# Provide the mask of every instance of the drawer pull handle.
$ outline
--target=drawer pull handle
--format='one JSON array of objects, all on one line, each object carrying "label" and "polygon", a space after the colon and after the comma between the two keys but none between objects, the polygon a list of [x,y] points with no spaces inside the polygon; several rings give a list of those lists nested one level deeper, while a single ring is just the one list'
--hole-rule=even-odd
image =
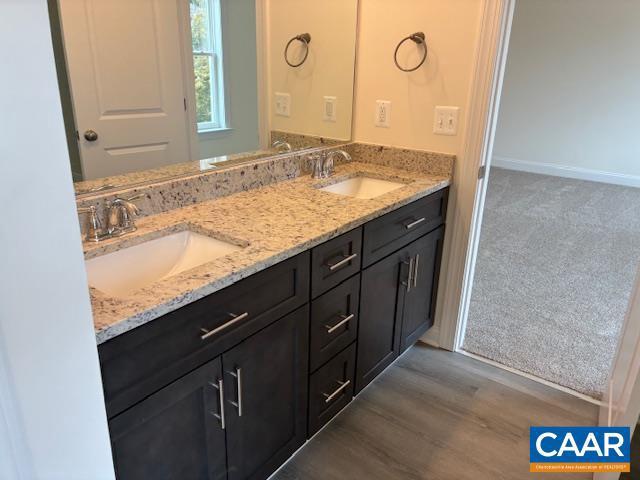
[{"label": "drawer pull handle", "polygon": [[329,403],[338,395],[348,386],[350,385],[350,380],[348,380],[345,382],[338,381],[339,386],[333,393],[329,394],[323,393],[323,396],[325,396],[325,403]]},{"label": "drawer pull handle", "polygon": [[415,227],[425,221],[427,220],[425,219],[427,218],[423,217],[410,223],[405,225],[405,227],[408,231],[409,230]]},{"label": "drawer pull handle", "polygon": [[225,430],[225,422],[224,399],[224,384],[222,379],[220,379],[215,383],[210,382],[210,385],[218,390],[219,398],[219,413],[211,412],[212,415],[220,421],[222,430]]},{"label": "drawer pull handle", "polygon": [[416,287],[417,287],[418,275],[419,259],[420,257],[418,253],[417,255],[416,253],[414,266],[413,283],[414,281],[413,286]]},{"label": "drawer pull handle", "polygon": [[408,271],[408,276],[407,280],[402,282],[402,285],[406,286],[407,292],[407,293],[411,291],[413,280],[414,263],[414,259],[412,256],[409,261],[405,261],[402,263],[410,265],[409,266]]},{"label": "drawer pull handle", "polygon": [[329,270],[334,271],[340,268],[349,263],[353,260],[358,257],[358,256],[357,252],[353,254],[348,256],[344,258],[338,262],[334,264],[328,264]]},{"label": "drawer pull handle", "polygon": [[341,314],[341,321],[335,325],[334,326],[326,325],[325,326],[326,330],[327,328],[327,333],[331,334],[332,333],[336,330],[343,325],[347,323],[355,317],[355,314],[351,314],[347,316]]},{"label": "drawer pull handle", "polygon": [[228,372],[232,377],[236,378],[237,386],[237,402],[231,401],[229,402],[238,409],[238,416],[241,417],[242,415],[242,373],[241,368],[237,367],[234,372]]},{"label": "drawer pull handle", "polygon": [[214,335],[225,329],[242,320],[246,319],[250,313],[246,312],[240,315],[230,314],[233,318],[227,322],[220,326],[210,331],[206,329],[202,328],[201,331],[203,334],[200,339],[205,340]]}]

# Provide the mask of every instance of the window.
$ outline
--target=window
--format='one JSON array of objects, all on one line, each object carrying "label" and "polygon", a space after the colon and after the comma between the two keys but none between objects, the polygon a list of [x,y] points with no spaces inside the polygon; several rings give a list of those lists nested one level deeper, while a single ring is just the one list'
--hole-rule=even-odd
[{"label": "window", "polygon": [[227,128],[226,127],[222,45],[220,0],[190,0],[190,13],[193,59],[195,83],[196,117],[198,132],[203,132]]}]

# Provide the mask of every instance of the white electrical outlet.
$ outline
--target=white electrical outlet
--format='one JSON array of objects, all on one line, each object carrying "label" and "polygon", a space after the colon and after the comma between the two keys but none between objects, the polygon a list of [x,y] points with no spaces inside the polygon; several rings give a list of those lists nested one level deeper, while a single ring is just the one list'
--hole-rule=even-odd
[{"label": "white electrical outlet", "polygon": [[390,128],[391,124],[391,101],[377,100],[376,105],[375,117],[374,122],[376,127]]},{"label": "white electrical outlet", "polygon": [[337,115],[336,111],[337,103],[337,98],[334,96],[324,96],[323,115],[323,120],[330,122],[337,122]]},{"label": "white electrical outlet", "polygon": [[458,125],[459,107],[443,106],[436,106],[435,111],[433,133],[440,135],[450,135],[452,136],[457,134]]},{"label": "white electrical outlet", "polygon": [[275,111],[276,115],[287,117],[291,117],[291,94],[286,93],[275,92]]}]

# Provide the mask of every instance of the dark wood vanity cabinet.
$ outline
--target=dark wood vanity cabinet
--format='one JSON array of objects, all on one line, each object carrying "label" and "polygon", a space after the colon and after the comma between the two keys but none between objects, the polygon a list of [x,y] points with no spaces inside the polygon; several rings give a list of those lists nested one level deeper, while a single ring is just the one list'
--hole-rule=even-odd
[{"label": "dark wood vanity cabinet", "polygon": [[405,279],[401,282],[405,291],[400,334],[400,353],[402,353],[417,341],[433,324],[436,301],[440,262],[442,254],[442,244],[444,228],[440,227],[409,245],[405,250],[409,260],[413,259],[413,272],[410,286],[404,285]]},{"label": "dark wood vanity cabinet", "polygon": [[219,396],[215,387],[222,376],[221,361],[218,357],[160,390],[121,414],[111,419],[109,423],[113,457],[117,478],[121,480],[138,479],[184,479],[203,480],[226,478],[225,433],[215,415],[220,409]]},{"label": "dark wood vanity cabinet", "polygon": [[247,339],[232,349],[157,392],[110,421],[113,456],[118,480],[147,479],[262,479],[267,477],[305,442],[306,434],[307,410],[307,373],[308,307],[302,307]]},{"label": "dark wood vanity cabinet", "polygon": [[308,307],[303,307],[246,340],[222,356],[222,362],[225,380],[226,414],[226,427],[228,479],[265,479],[304,443],[306,436],[307,408],[308,344]]},{"label": "dark wood vanity cabinet", "polygon": [[447,194],[447,188],[409,204],[316,247],[100,345],[99,350],[115,468],[119,480],[151,478],[159,480],[266,479],[311,436],[349,404],[351,399],[432,326],[441,257]]},{"label": "dark wood vanity cabinet", "polygon": [[[356,381],[356,394],[360,391],[397,358],[399,354],[415,343],[433,323],[438,280],[442,252],[443,224],[446,213],[446,201],[449,190],[443,190],[386,215],[365,225],[363,247],[364,265],[370,265],[362,271]],[[372,259],[378,259],[380,252],[387,252],[392,246],[399,249],[372,264]],[[422,231],[428,226],[427,232]]]}]

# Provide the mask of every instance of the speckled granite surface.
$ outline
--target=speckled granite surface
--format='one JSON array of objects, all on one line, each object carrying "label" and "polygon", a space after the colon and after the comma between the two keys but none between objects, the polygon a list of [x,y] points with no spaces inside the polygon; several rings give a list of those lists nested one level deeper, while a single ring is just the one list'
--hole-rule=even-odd
[{"label": "speckled granite surface", "polygon": [[359,161],[379,165],[393,167],[411,171],[423,172],[435,175],[450,175],[453,170],[453,166],[456,155],[419,150],[415,150],[363,143],[352,143],[345,146],[345,150],[349,152],[353,158]]},{"label": "speckled granite surface", "polygon": [[297,150],[318,147],[328,147],[342,145],[350,142],[348,141],[324,137],[301,134],[287,132],[274,130],[275,131],[271,131],[271,141],[272,143],[278,140],[288,142],[291,146],[293,150]]},{"label": "speckled granite surface", "polygon": [[[143,186],[124,189],[116,193],[106,192],[87,198],[79,199],[77,203],[79,207],[96,206],[101,221],[105,222],[106,205],[117,197],[127,198],[141,194],[145,196],[135,201],[140,209],[140,216],[144,217],[229,195],[241,191],[253,189],[281,181],[298,177],[305,168],[306,160],[306,153],[297,153],[228,166],[223,170],[211,170],[188,177],[167,179]],[[86,216],[80,216],[80,223],[83,234],[87,226]]]},{"label": "speckled granite surface", "polygon": [[[161,281],[135,292],[129,298],[110,298],[91,287],[91,295],[97,342],[101,343],[232,284],[238,281],[350,230],[370,220],[443,188],[450,184],[450,172],[434,176],[427,164],[421,172],[416,163],[411,170],[360,162],[337,165],[335,174],[331,179],[319,181],[307,175],[146,217],[138,220],[138,231],[125,237],[98,244],[84,244],[87,258],[128,247],[173,231],[188,229],[245,245],[242,250]],[[362,200],[321,191],[317,188],[357,175],[364,175],[407,183],[404,187],[371,200]]]},{"label": "speckled granite surface", "polygon": [[113,193],[136,187],[142,187],[150,183],[162,182],[167,180],[193,176],[204,173],[210,170],[214,170],[223,165],[232,165],[266,158],[276,157],[280,154],[274,150],[258,150],[209,158],[201,160],[196,160],[173,164],[155,168],[91,180],[78,181],[74,183],[76,195],[88,196],[93,197],[100,194],[100,187],[110,186],[107,193]]}]

